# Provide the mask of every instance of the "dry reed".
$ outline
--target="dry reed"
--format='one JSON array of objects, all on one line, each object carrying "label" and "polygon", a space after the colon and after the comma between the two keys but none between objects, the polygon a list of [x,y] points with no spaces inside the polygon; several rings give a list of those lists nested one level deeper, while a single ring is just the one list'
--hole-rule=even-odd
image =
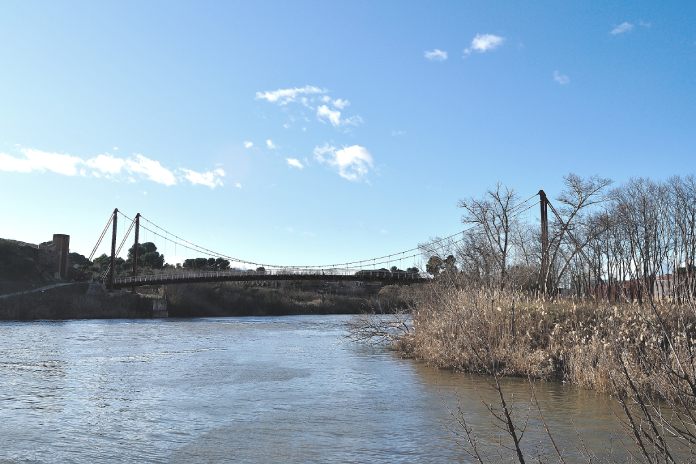
[{"label": "dry reed", "polygon": [[[427,286],[415,299],[413,314],[413,330],[400,341],[399,348],[408,354],[434,365],[468,372],[531,377],[539,379],[568,381],[582,387],[605,391],[612,389],[612,378],[622,371],[622,359],[632,373],[633,379],[648,391],[667,394],[669,389],[656,374],[667,363],[675,365],[680,357],[687,363],[696,337],[696,317],[693,308],[662,302],[653,306],[628,304],[612,305],[587,300],[583,301],[565,300],[547,301],[519,292],[435,284]],[[668,350],[670,342],[675,346],[673,351]]]}]

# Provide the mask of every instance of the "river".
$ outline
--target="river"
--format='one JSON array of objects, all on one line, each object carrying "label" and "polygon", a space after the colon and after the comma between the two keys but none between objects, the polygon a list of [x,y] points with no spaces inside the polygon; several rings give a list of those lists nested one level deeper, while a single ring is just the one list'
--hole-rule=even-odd
[{"label": "river", "polygon": [[[495,426],[483,403],[496,400],[488,379],[433,369],[383,349],[357,344],[344,338],[350,316],[303,316],[256,318],[68,321],[64,322],[0,323],[0,462],[298,462],[381,462],[386,463],[471,462],[454,438],[458,430],[451,413],[462,407],[482,449],[497,450],[507,459],[509,452],[498,445],[510,443]],[[554,437],[570,462],[581,459],[584,446],[601,455],[621,456],[621,427],[613,412],[619,413],[610,397],[553,383],[539,383],[536,388],[537,398]],[[523,442],[528,451],[550,452],[550,444],[533,409]],[[517,401],[517,412],[523,420],[528,411],[529,387],[523,380],[506,380],[503,389]]]}]

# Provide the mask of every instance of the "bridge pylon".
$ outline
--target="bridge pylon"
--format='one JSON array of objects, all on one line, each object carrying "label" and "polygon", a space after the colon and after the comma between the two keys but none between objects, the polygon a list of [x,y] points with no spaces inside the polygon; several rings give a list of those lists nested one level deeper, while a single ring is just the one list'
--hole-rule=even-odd
[{"label": "bridge pylon", "polygon": [[115,208],[112,214],[112,237],[111,248],[110,265],[107,283],[107,289],[111,291],[114,287],[115,267],[116,251],[117,229],[118,212],[118,208]]},{"label": "bridge pylon", "polygon": [[132,273],[133,277],[137,276],[138,267],[139,249],[139,238],[140,220],[141,214],[137,213],[134,220],[135,222],[135,226],[133,256],[133,268]]}]

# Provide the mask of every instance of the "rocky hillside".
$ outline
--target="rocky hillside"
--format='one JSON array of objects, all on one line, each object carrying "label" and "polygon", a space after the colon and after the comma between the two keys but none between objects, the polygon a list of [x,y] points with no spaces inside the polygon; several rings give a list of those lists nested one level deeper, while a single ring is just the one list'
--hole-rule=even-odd
[{"label": "rocky hillside", "polygon": [[0,294],[23,290],[47,284],[54,281],[54,271],[49,260],[43,254],[37,245],[6,239],[0,239]]}]

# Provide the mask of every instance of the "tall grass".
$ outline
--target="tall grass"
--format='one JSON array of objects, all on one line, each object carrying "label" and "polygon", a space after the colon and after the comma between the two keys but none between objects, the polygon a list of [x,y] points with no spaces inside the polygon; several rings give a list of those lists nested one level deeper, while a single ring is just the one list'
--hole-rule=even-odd
[{"label": "tall grass", "polygon": [[[525,429],[515,424],[507,410],[504,395],[497,378],[504,375],[572,382],[581,387],[610,392],[617,400],[623,413],[627,432],[633,439],[636,449],[630,452],[637,462],[680,462],[696,455],[696,317],[694,306],[666,301],[616,305],[590,300],[568,300],[546,301],[521,292],[496,290],[440,280],[425,286],[413,296],[413,327],[401,337],[396,346],[405,353],[439,367],[492,375],[499,394],[504,414],[491,412],[509,434],[519,463],[526,462],[519,443]],[[481,463],[472,433],[464,419],[460,420],[474,456]],[[547,429],[560,463],[564,460],[552,437],[552,432]]]},{"label": "tall grass", "polygon": [[679,358],[690,367],[690,354],[696,338],[696,315],[693,308],[666,302],[642,306],[630,304],[614,305],[586,300],[545,301],[520,292],[433,283],[422,290],[414,302],[413,331],[404,336],[399,346],[406,353],[436,366],[469,372],[530,377],[540,379],[568,381],[585,388],[607,391],[613,389],[612,376],[622,372],[625,363],[634,379],[649,390],[663,394],[670,393],[660,378],[655,376],[655,369],[665,363],[676,364]]}]

